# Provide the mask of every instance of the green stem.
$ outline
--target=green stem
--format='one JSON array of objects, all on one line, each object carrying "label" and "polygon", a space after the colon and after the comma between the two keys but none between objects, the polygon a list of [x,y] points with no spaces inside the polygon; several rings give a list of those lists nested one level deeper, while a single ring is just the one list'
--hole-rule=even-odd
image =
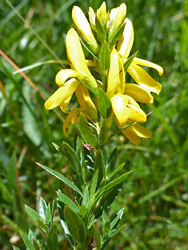
[{"label": "green stem", "polygon": [[103,89],[106,93],[107,89],[107,71],[103,71],[102,80],[103,85]]},{"label": "green stem", "polygon": [[101,122],[99,134],[99,144],[100,146],[104,146],[105,143],[107,143],[109,138],[108,137],[108,133],[111,127],[113,119],[113,115],[111,112],[111,115],[107,118],[101,118],[102,121]]}]

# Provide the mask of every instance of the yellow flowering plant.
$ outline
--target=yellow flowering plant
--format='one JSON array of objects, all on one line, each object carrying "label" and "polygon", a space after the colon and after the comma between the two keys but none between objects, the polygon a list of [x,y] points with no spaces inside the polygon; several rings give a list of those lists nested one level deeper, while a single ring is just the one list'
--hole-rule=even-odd
[{"label": "yellow flowering plant", "polygon": [[[49,110],[59,106],[63,112],[67,114],[66,118],[63,124],[63,131],[66,136],[70,136],[70,126],[77,124],[78,137],[76,149],[64,142],[62,147],[54,145],[56,149],[66,157],[73,172],[73,176],[68,179],[60,173],[41,164],[38,165],[59,179],[71,189],[72,194],[70,197],[58,190],[56,202],[62,227],[67,238],[73,249],[100,249],[104,249],[112,237],[118,233],[124,226],[117,228],[123,214],[123,208],[110,220],[109,213],[110,206],[117,197],[122,188],[125,181],[130,172],[116,176],[123,168],[124,164],[116,167],[116,148],[109,157],[104,154],[104,149],[112,137],[112,127],[116,126],[117,130],[122,132],[131,143],[138,145],[142,138],[150,138],[153,134],[139,123],[147,122],[147,115],[141,107],[139,103],[153,103],[154,98],[151,93],[159,94],[162,86],[150,76],[142,66],[154,68],[161,76],[164,70],[157,64],[141,59],[137,57],[138,52],[130,55],[134,39],[134,33],[132,21],[126,17],[126,4],[122,4],[117,8],[107,11],[106,5],[104,1],[101,6],[96,12],[90,7],[88,13],[88,19],[78,6],[73,6],[72,15],[74,27],[69,30],[66,36],[66,51],[70,68],[60,70],[57,74],[55,80],[59,88],[45,103],[45,108]],[[27,212],[47,242],[48,249],[58,249],[57,228],[52,220],[47,221],[48,212],[46,202],[42,198],[39,203],[43,209],[43,218],[33,213],[29,207]],[[77,108],[67,109],[74,92],[77,100]],[[134,83],[126,82],[127,74],[133,79]],[[101,226],[96,226],[96,222],[102,218]],[[87,60],[84,53],[83,45],[89,56]],[[52,237],[54,243],[49,247]],[[48,222],[48,227],[44,224]]]}]

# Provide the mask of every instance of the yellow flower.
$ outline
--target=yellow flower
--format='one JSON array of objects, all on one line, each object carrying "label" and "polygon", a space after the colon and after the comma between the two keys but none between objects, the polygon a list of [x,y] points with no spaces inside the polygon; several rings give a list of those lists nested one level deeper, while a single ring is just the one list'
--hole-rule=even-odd
[{"label": "yellow flower", "polygon": [[66,37],[66,45],[67,57],[70,64],[71,68],[79,74],[79,76],[78,78],[82,80],[85,85],[90,88],[91,91],[96,92],[97,92],[98,86],[95,79],[90,72],[86,63],[85,57],[81,46],[80,40],[76,31],[73,28],[69,30]]},{"label": "yellow flower", "polygon": [[99,46],[94,36],[91,28],[87,19],[82,11],[78,6],[74,6],[72,12],[72,18],[75,26],[80,36],[83,40],[89,47],[93,52],[94,54],[98,54],[99,50]]},{"label": "yellow flower", "polygon": [[[120,129],[127,125],[131,123],[145,122],[147,118],[146,114],[144,112],[140,107],[136,100],[141,102],[150,103],[154,100],[153,99],[149,92],[145,89],[136,84],[125,84],[125,74],[122,62],[119,55],[115,48],[111,51],[110,62],[110,66],[108,75],[107,94],[111,101],[112,107],[113,112],[115,117],[114,120],[117,125]],[[129,127],[121,131],[132,143],[137,144],[140,142],[140,137],[147,138],[151,137],[151,132],[148,130],[137,124]]]},{"label": "yellow flower", "polygon": [[[163,68],[156,64],[136,57],[133,60],[133,61],[129,67],[128,67],[127,71],[136,82],[142,87],[150,92],[155,92],[153,93],[159,94],[161,90],[161,85],[150,76],[140,65],[143,66],[150,67],[156,69],[161,76],[163,73]],[[134,32],[132,22],[128,19],[126,19],[126,23],[124,31],[122,36],[118,42],[117,47],[118,54],[119,54],[121,58],[123,63],[125,63],[126,62],[132,48],[134,39]]]},{"label": "yellow flower", "polygon": [[150,67],[151,67],[157,70],[161,76],[163,73],[163,68],[158,65],[148,61],[137,58],[134,58],[133,61],[129,67],[127,71],[136,82],[142,87],[146,89],[151,92],[158,94],[160,93],[162,86],[156,81],[141,67],[139,65]]},{"label": "yellow flower", "polygon": [[97,111],[94,104],[91,99],[88,89],[84,86],[80,84],[78,88],[76,89],[75,93],[77,97],[79,103],[81,107],[79,108],[74,109],[70,111],[63,124],[63,130],[65,135],[67,136],[66,130],[70,122],[74,123],[72,124],[78,123],[80,113],[82,112],[86,118],[93,122],[96,122],[98,119]]},{"label": "yellow flower", "polygon": [[112,9],[110,13],[110,17],[111,23],[109,31],[109,37],[113,36],[113,33],[118,30],[123,23],[124,23],[126,14],[126,6],[123,2],[118,8]]},{"label": "yellow flower", "polygon": [[[66,47],[67,55],[71,68],[72,69],[64,69],[60,70],[56,76],[56,83],[60,88],[46,101],[45,105],[46,109],[52,109],[58,106],[60,106],[63,112],[66,112],[67,105],[68,105],[74,92],[80,84],[80,81],[89,88],[96,93],[98,88],[95,78],[91,74],[88,68],[82,48],[80,42],[78,35],[74,29],[70,29],[67,34],[66,39]],[[78,80],[74,79],[77,78]]]},{"label": "yellow flower", "polygon": [[152,132],[149,130],[138,124],[134,124],[136,125],[133,125],[123,130],[122,129],[122,133],[134,144],[137,145],[139,144],[141,140],[140,138],[150,138],[152,136]]},{"label": "yellow flower", "polygon": [[45,103],[45,108],[49,110],[50,109],[52,109],[58,106],[60,106],[62,110],[62,111],[66,113],[66,109],[74,92],[79,85],[81,83],[77,81],[77,80],[73,78],[68,81],[61,87],[51,96],[50,97]]},{"label": "yellow flower", "polygon": [[134,32],[132,23],[127,17],[125,21],[125,26],[122,37],[120,39],[118,42],[117,46],[117,50],[119,54],[122,58],[122,60],[127,59],[129,55],[133,45],[134,37]]},{"label": "yellow flower", "polygon": [[96,14],[99,21],[104,25],[106,24],[107,20],[106,4],[107,3],[103,2],[99,9],[98,9]]},{"label": "yellow flower", "polygon": [[118,8],[114,9],[111,10],[110,15],[110,19],[108,23],[108,29],[109,27],[108,36],[108,42],[110,49],[111,49],[119,38],[119,32],[120,34],[123,30],[125,21],[126,11],[126,6],[123,2]]}]

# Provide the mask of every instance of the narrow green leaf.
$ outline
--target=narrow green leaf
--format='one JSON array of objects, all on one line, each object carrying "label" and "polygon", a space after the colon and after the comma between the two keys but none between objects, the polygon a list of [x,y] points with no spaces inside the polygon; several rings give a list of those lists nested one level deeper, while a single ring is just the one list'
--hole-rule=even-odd
[{"label": "narrow green leaf", "polygon": [[48,231],[48,227],[44,222],[39,219],[37,219],[37,225],[46,233]]},{"label": "narrow green leaf", "polygon": [[95,171],[93,175],[90,189],[90,197],[92,197],[96,194],[95,193],[97,186],[99,174],[99,168],[97,168],[99,167],[95,168]]},{"label": "narrow green leaf", "polygon": [[86,237],[86,230],[83,222],[79,215],[74,212],[69,206],[65,205],[64,211],[65,219],[66,222],[70,233],[72,237],[76,242],[83,243],[85,241]]},{"label": "narrow green leaf", "polygon": [[[55,213],[56,205],[57,205],[56,202],[56,198],[55,196],[52,203],[51,216],[50,222],[53,223],[54,211]],[[48,221],[47,223],[49,223]],[[49,203],[49,205],[50,205],[50,204]]]},{"label": "narrow green leaf", "polygon": [[36,224],[37,224],[37,219],[41,220],[42,221],[43,221],[42,217],[33,209],[29,207],[26,205],[25,204],[26,211],[31,220]]},{"label": "narrow green leaf", "polygon": [[33,245],[35,249],[36,250],[41,250],[42,247],[38,244],[38,243],[34,238],[33,243]]},{"label": "narrow green leaf", "polygon": [[39,146],[41,144],[42,140],[42,138],[39,130],[35,119],[32,113],[25,103],[22,106],[22,115],[23,127],[24,131],[31,141],[37,146]]},{"label": "narrow green leaf", "polygon": [[59,198],[60,201],[64,203],[64,204],[69,206],[75,213],[78,213],[79,209],[77,205],[67,196],[64,194],[59,190],[58,190],[57,194]]},{"label": "narrow green leaf", "polygon": [[[126,173],[114,180],[110,182],[97,191],[97,193],[96,193],[94,198],[91,201],[90,207],[89,208],[89,212],[87,213],[91,214],[90,213],[97,202],[103,195],[103,194],[108,192],[109,190],[114,189],[116,190],[114,191],[120,192],[117,190],[118,188],[124,181],[127,177],[132,171],[130,171]],[[99,206],[99,215],[100,213],[101,208]],[[96,213],[98,213],[97,211]],[[104,200],[103,201],[104,203]]]},{"label": "narrow green leaf", "polygon": [[44,231],[45,233],[48,229],[49,228],[45,225],[43,220],[41,216],[33,209],[25,205],[26,211],[28,215],[33,223],[40,231],[44,238],[45,236]]},{"label": "narrow green leaf", "polygon": [[28,237],[29,241],[31,241],[35,249],[36,250],[41,250],[41,248],[38,241],[37,240],[33,232],[29,229],[29,232]]},{"label": "narrow green leaf", "polygon": [[124,212],[124,208],[122,208],[116,215],[114,219],[111,221],[110,226],[111,230],[114,229],[116,229],[118,225],[118,224],[122,217]]},{"label": "narrow green leaf", "polygon": [[105,189],[106,192],[116,186],[123,182],[124,182],[124,181],[127,177],[128,175],[132,173],[132,171],[130,171],[126,173],[112,181],[104,186],[102,189]]},{"label": "narrow green leaf", "polygon": [[20,248],[13,246],[12,246],[14,250],[20,250]]},{"label": "narrow green leaf", "polygon": [[106,201],[107,206],[110,207],[110,206],[118,196],[118,195],[121,191],[122,189],[123,183],[120,183],[120,184],[116,186],[108,191],[104,193],[102,199],[101,199],[99,204],[94,214],[95,214],[95,219],[99,218],[102,214],[104,204]]},{"label": "narrow green leaf", "polygon": [[79,209],[79,215],[83,218],[84,218],[87,212],[87,209],[85,205],[83,204],[82,204]]},{"label": "narrow green leaf", "polygon": [[57,143],[52,142],[52,144],[55,148],[61,155],[65,156],[64,153],[63,148],[56,144]]},{"label": "narrow green leaf", "polygon": [[123,33],[125,27],[125,23],[123,24],[119,27],[120,28],[116,30],[112,33],[111,31],[110,36],[108,36],[108,44],[110,49],[112,49],[115,44],[121,37]]},{"label": "narrow green leaf", "polygon": [[110,232],[107,238],[105,238],[102,242],[102,244],[100,250],[106,249],[105,248],[108,244],[112,237],[113,237],[119,233],[125,226],[127,224],[124,224],[124,225],[119,228],[120,229],[115,229]]},{"label": "narrow green leaf", "polygon": [[105,29],[102,24],[97,17],[96,15],[95,18],[95,23],[97,34],[97,38],[100,43],[101,43],[105,42],[103,41],[106,40],[107,36],[107,33]]},{"label": "narrow green leaf", "polygon": [[110,51],[108,45],[106,41],[104,41],[100,50],[99,57],[99,64],[102,70],[107,70],[110,64]]},{"label": "narrow green leaf", "polygon": [[6,152],[6,150],[4,146],[3,140],[2,139],[0,135],[0,163],[1,161],[5,169],[7,169],[9,164],[9,158]]},{"label": "narrow green leaf", "polygon": [[107,171],[107,175],[109,175],[114,171],[117,159],[117,147],[115,148],[114,149],[110,155],[110,157],[108,163]]},{"label": "narrow green leaf", "polygon": [[24,242],[26,247],[30,250],[35,250],[35,249],[32,243],[28,238],[27,234],[26,233],[22,231],[23,232],[20,232],[22,238]]},{"label": "narrow green leaf", "polygon": [[74,246],[74,242],[72,237],[71,237],[66,221],[65,223],[64,210],[65,205],[60,199],[58,195],[57,198],[57,204],[58,212],[60,220],[61,225],[64,231],[65,235],[69,241],[72,247]]},{"label": "narrow green leaf", "polygon": [[9,190],[10,191],[11,191],[15,188],[16,184],[16,157],[14,153],[10,159],[7,173],[7,182]]},{"label": "narrow green leaf", "polygon": [[63,147],[64,153],[69,162],[72,169],[79,175],[80,175],[81,171],[79,160],[74,150],[70,145],[65,142],[63,142]]},{"label": "narrow green leaf", "polygon": [[[80,40],[82,44],[89,53],[95,58],[96,58],[97,62],[98,60],[97,56],[99,55],[95,55],[84,41],[80,38]],[[90,89],[95,95],[97,93],[95,93]],[[86,87],[87,87],[87,86],[86,85]]]},{"label": "narrow green leaf", "polygon": [[39,214],[42,218],[45,222],[46,221],[46,217],[47,205],[45,201],[42,197],[40,197],[39,204]]},{"label": "narrow green leaf", "polygon": [[102,150],[99,150],[97,153],[97,159],[96,159],[98,166],[96,166],[102,170],[102,174],[103,176],[102,177],[105,181],[106,179],[106,170],[104,160],[103,154]]},{"label": "narrow green leaf", "polygon": [[84,190],[83,199],[82,204],[85,205],[86,209],[88,207],[89,203],[89,193],[87,185]]},{"label": "narrow green leaf", "polygon": [[54,176],[58,179],[60,180],[71,188],[82,196],[82,193],[81,192],[75,184],[66,178],[60,173],[54,170],[49,168],[46,166],[39,163],[35,163],[39,166]]},{"label": "narrow green leaf", "polygon": [[79,126],[81,135],[87,143],[88,143],[93,147],[96,149],[98,146],[97,139],[95,135],[93,133],[92,128],[88,126],[88,124],[87,120],[81,112],[79,120]]},{"label": "narrow green leaf", "polygon": [[117,173],[122,169],[123,169],[124,165],[126,164],[124,163],[122,164],[113,171],[107,178],[109,180],[110,179]]},{"label": "narrow green leaf", "polygon": [[112,108],[111,107],[111,102],[106,94],[102,88],[99,88],[98,100],[98,104],[100,113],[104,118],[108,118],[111,113]]},{"label": "narrow green leaf", "polygon": [[28,238],[29,241],[33,242],[33,239],[37,239],[36,238],[34,234],[31,229],[29,229]]},{"label": "narrow green leaf", "polygon": [[58,242],[57,229],[57,225],[55,224],[54,223],[50,229],[49,234],[48,232],[47,239],[48,249],[51,250],[57,250],[58,248]]},{"label": "narrow green leaf", "polygon": [[127,224],[123,224],[120,228],[114,230],[114,231],[111,235],[110,234],[111,238],[118,234],[126,225]]},{"label": "narrow green leaf", "polygon": [[51,213],[51,208],[50,204],[48,204],[46,212],[46,223],[49,225],[51,221],[52,214]]},{"label": "narrow green leaf", "polygon": [[100,234],[96,228],[95,225],[92,225],[87,232],[88,237],[93,238],[94,238],[96,245],[97,249],[99,249],[101,244]]},{"label": "narrow green leaf", "polygon": [[65,60],[48,60],[46,61],[38,62],[28,66],[22,68],[13,72],[14,75],[21,72],[28,71],[29,71],[35,68],[36,67],[41,66],[45,64],[59,64],[59,63],[63,64],[67,64],[69,63]]},{"label": "narrow green leaf", "polygon": [[103,233],[105,234],[109,232],[110,230],[110,222],[108,214],[108,208],[106,202],[105,202],[103,207],[102,216]]},{"label": "narrow green leaf", "polygon": [[6,184],[4,184],[2,179],[0,176],[0,185],[1,195],[1,199],[5,200],[6,201],[8,202],[6,203],[10,203],[10,200],[12,203],[13,195],[12,197],[12,192],[8,190],[8,188]]},{"label": "narrow green leaf", "polygon": [[138,53],[138,51],[136,52],[128,58],[125,62],[123,66],[124,66],[124,67],[125,73],[132,62],[134,58]]}]

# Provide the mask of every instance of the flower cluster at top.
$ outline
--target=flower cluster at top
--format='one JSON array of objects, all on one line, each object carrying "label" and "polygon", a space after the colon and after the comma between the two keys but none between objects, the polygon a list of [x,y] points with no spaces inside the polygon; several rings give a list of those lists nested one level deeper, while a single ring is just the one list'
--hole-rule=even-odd
[{"label": "flower cluster at top", "polygon": [[[161,85],[150,76],[141,66],[146,66],[156,69],[161,76],[163,72],[163,68],[151,62],[136,57],[136,53],[129,57],[133,45],[134,35],[133,24],[126,16],[126,5],[123,3],[117,8],[107,11],[105,2],[104,1],[96,13],[90,6],[89,11],[89,21],[79,7],[74,6],[72,12],[72,17],[75,27],[70,29],[66,36],[66,49],[68,61],[70,65],[70,69],[63,69],[58,72],[55,80],[59,88],[45,103],[46,109],[52,109],[60,105],[61,110],[66,113],[67,106],[75,92],[80,107],[71,110],[64,122],[63,126],[63,130],[66,136],[66,130],[70,122],[77,123],[80,112],[89,120],[95,124],[99,123],[98,93],[101,88],[107,97],[111,104],[111,112],[105,119],[109,120],[108,129],[114,121],[122,132],[132,143],[136,145],[140,143],[140,138],[147,138],[151,137],[151,132],[139,124],[146,122],[147,116],[137,103],[153,103],[153,97],[151,93],[159,94],[161,90]],[[81,42],[92,56],[93,60],[86,60],[82,47]],[[126,75],[127,71],[136,83],[126,83]],[[95,101],[92,100],[91,93],[95,95]]]}]

